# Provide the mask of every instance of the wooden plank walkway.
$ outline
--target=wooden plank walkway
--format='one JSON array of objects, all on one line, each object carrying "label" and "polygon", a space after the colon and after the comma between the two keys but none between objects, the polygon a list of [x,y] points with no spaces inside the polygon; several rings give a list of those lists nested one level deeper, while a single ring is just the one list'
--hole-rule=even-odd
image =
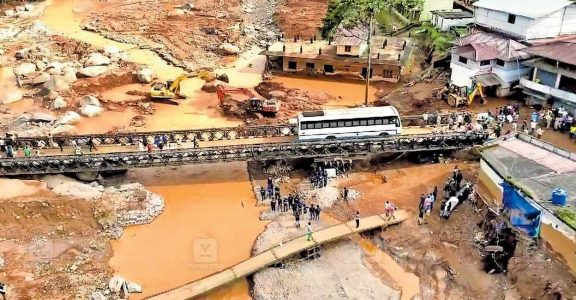
[{"label": "wooden plank walkway", "polygon": [[227,269],[168,291],[144,298],[154,300],[178,300],[191,299],[238,279],[245,277],[307,249],[355,234],[380,227],[384,227],[400,223],[407,219],[408,215],[405,211],[398,211],[394,213],[395,219],[390,220],[383,214],[366,217],[361,219],[359,228],[355,228],[355,221],[342,223],[314,232],[312,241],[307,241],[305,235],[296,238],[281,245],[272,248]]}]

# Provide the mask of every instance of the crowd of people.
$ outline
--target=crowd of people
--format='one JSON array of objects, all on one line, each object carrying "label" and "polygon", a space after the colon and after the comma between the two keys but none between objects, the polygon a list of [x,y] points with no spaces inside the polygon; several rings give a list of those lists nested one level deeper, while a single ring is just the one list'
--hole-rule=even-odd
[{"label": "crowd of people", "polygon": [[322,208],[318,205],[311,204],[307,205],[299,194],[293,193],[286,195],[284,198],[281,193],[280,187],[270,176],[267,180],[267,186],[260,189],[261,202],[270,199],[270,203],[271,211],[274,212],[283,213],[291,211],[295,219],[296,226],[297,228],[301,227],[301,221],[308,215],[308,220],[320,220],[320,215]]},{"label": "crowd of people", "polygon": [[[441,218],[448,219],[451,213],[456,206],[470,198],[473,192],[471,182],[464,183],[464,177],[462,171],[456,166],[453,170],[451,175],[448,179],[443,189],[444,197],[440,204],[439,211]],[[419,211],[418,224],[423,224],[427,223],[426,219],[430,216],[435,202],[438,198],[438,187],[434,186],[433,190],[427,194],[421,194],[419,204]]]}]

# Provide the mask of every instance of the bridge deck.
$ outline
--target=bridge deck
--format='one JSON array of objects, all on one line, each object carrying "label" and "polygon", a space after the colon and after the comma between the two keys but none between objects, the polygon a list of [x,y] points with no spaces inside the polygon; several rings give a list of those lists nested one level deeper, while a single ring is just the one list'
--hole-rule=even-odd
[{"label": "bridge deck", "polygon": [[407,219],[408,215],[405,211],[397,211],[395,214],[395,219],[390,220],[384,214],[372,216],[360,219],[360,227],[356,229],[354,221],[339,224],[314,232],[312,241],[307,241],[306,236],[301,236],[252,257],[236,265],[201,279],[184,285],[171,290],[148,297],[145,299],[160,300],[176,300],[191,299],[236,280],[245,277],[309,248],[343,238],[355,233],[358,233],[376,228],[397,224]]}]

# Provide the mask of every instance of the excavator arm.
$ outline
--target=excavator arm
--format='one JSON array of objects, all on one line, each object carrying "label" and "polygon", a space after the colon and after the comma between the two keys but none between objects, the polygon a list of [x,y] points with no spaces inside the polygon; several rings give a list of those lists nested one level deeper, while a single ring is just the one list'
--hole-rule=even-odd
[{"label": "excavator arm", "polygon": [[472,104],[473,101],[476,97],[479,94],[483,100],[484,103],[485,98],[484,91],[483,93],[483,88],[482,84],[478,83],[476,85],[468,97],[468,105]]}]

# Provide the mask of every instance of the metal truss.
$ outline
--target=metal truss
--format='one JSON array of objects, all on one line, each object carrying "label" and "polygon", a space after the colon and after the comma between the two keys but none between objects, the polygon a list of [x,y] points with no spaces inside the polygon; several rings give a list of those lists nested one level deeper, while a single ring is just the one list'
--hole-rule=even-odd
[{"label": "metal truss", "polygon": [[[61,135],[50,137],[46,136],[40,137],[20,137],[16,138],[15,143],[17,148],[21,148],[25,145],[30,145],[34,147],[54,147],[54,145],[60,143],[64,146],[77,145],[83,146],[88,144],[90,138],[95,145],[135,145],[140,140],[144,140],[165,137],[168,143],[183,142],[191,141],[195,139],[200,142],[205,141],[228,140],[267,137],[293,136],[297,134],[297,129],[295,124],[278,124],[276,125],[248,126],[179,130],[139,132],[100,134],[78,135]],[[403,116],[402,120],[403,126],[415,126],[422,124],[422,116]],[[439,115],[442,124],[448,124],[448,114]]]},{"label": "metal truss", "polygon": [[72,156],[73,155],[0,159],[0,176],[98,171],[109,171],[139,168],[236,161],[260,161],[286,159],[325,157],[340,157],[399,152],[430,151],[453,150],[483,144],[487,139],[487,133],[445,133],[443,134],[403,135],[372,139],[364,139],[342,140],[311,142],[294,142],[223,146],[199,148],[166,150],[151,152],[119,152],[115,153]]}]

